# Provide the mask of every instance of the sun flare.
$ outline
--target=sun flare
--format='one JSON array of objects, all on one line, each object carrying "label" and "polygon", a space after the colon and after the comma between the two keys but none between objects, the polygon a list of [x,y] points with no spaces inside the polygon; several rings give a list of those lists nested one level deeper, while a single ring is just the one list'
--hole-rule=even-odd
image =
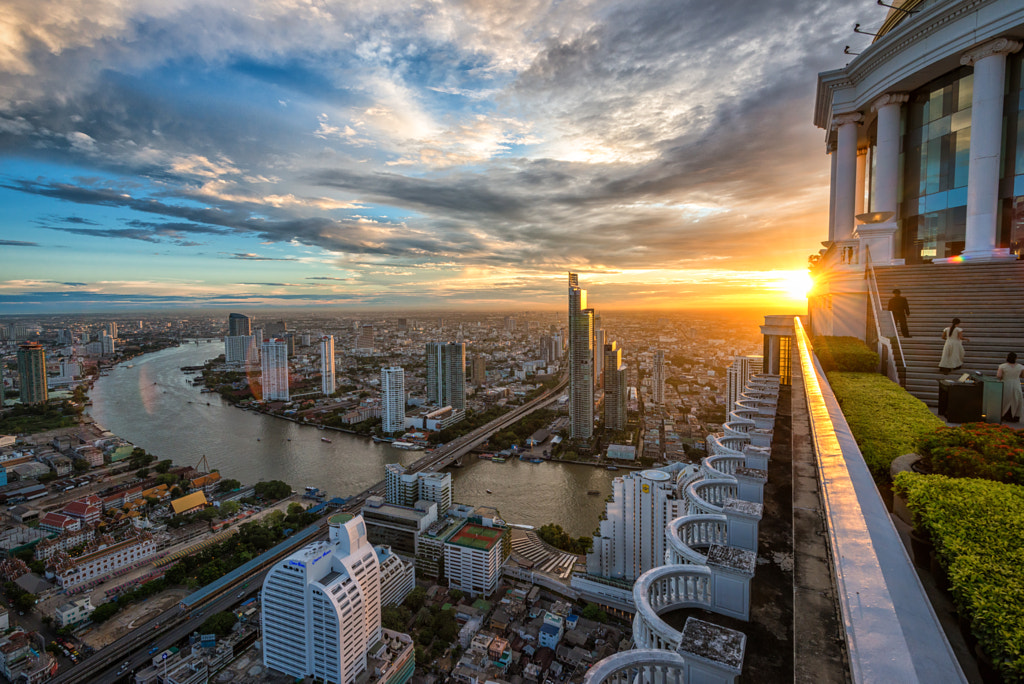
[{"label": "sun flare", "polygon": [[794,271],[780,281],[780,289],[793,299],[806,299],[813,286],[813,279],[807,271]]}]

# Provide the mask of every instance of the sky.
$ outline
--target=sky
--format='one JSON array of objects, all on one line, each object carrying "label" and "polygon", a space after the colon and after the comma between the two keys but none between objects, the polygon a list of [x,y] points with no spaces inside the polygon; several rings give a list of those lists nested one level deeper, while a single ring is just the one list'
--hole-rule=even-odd
[{"label": "sky", "polygon": [[299,306],[368,310],[508,310],[565,308],[567,271],[577,271],[595,309],[719,308],[764,305],[799,308],[807,259],[827,237],[828,166],[823,133],[811,123],[817,72],[841,67],[869,38],[852,32],[854,22],[877,27],[886,11],[867,0],[651,0],[521,0],[517,2],[389,0],[0,0],[0,314],[212,307],[242,310]]}]

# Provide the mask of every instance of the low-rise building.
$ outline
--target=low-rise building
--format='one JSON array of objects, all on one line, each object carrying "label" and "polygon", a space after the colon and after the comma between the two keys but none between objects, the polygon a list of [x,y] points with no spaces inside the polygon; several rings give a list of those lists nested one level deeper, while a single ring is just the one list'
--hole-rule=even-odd
[{"label": "low-rise building", "polygon": [[156,542],[150,532],[139,530],[124,541],[113,543],[109,538],[99,539],[94,543],[95,550],[86,549],[86,553],[76,558],[68,558],[63,552],[55,555],[48,570],[48,574],[52,573],[58,585],[65,589],[72,588],[104,578],[120,569],[137,564],[150,558],[156,553]]},{"label": "low-rise building", "polygon": [[467,523],[444,544],[445,570],[449,587],[462,590],[472,596],[489,595],[495,590],[501,572],[502,556],[503,528],[487,527],[473,523]]},{"label": "low-rise building", "polygon": [[77,547],[86,545],[93,538],[93,527],[82,523],[79,528],[74,530],[64,530],[56,538],[40,540],[34,547],[34,559],[43,561],[47,560],[56,553]]},{"label": "low-rise building", "polygon": [[90,596],[86,595],[85,596],[74,599],[57,607],[55,611],[55,619],[58,627],[62,628],[78,624],[88,619],[91,614],[95,609],[91,602]]},{"label": "low-rise building", "polygon": [[61,533],[66,531],[71,532],[79,530],[83,524],[80,519],[59,513],[53,512],[43,514],[39,519],[39,528],[50,532]]},{"label": "low-rise building", "polygon": [[182,515],[201,510],[210,505],[206,497],[204,492],[200,490],[171,501],[172,509],[175,515]]}]

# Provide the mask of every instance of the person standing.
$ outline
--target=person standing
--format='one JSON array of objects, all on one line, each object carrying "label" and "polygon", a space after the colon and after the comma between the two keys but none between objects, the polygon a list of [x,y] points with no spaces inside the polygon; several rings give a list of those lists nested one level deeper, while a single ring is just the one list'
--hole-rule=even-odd
[{"label": "person standing", "polygon": [[893,295],[888,302],[887,308],[892,314],[897,324],[899,325],[901,334],[904,338],[911,338],[908,327],[907,318],[910,314],[909,304],[906,298],[901,295],[901,289],[894,289],[892,292]]},{"label": "person standing", "polygon": [[957,370],[962,367],[965,354],[962,343],[970,340],[963,336],[963,329],[959,327],[960,319],[954,318],[949,327],[943,329],[942,337],[945,341],[939,365],[941,372],[946,373],[952,370]]},{"label": "person standing", "polygon": [[999,365],[995,376],[1003,382],[1002,409],[1002,414],[1004,418],[1008,415],[1009,422],[1019,422],[1024,406],[1024,396],[1021,385],[1021,376],[1024,371],[1024,365],[1017,363],[1017,354],[1011,351],[1007,356],[1006,362]]}]

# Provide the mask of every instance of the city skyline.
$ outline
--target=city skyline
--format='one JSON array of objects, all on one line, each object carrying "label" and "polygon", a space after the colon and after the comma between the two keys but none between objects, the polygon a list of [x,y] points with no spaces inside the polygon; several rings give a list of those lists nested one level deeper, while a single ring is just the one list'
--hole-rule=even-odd
[{"label": "city skyline", "polygon": [[585,275],[592,293],[610,308],[796,306],[807,256],[817,250],[827,222],[828,161],[811,121],[814,73],[837,64],[845,43],[867,44],[849,31],[854,21],[881,22],[885,12],[872,4],[760,3],[756,6],[599,3],[518,7],[436,5],[418,9],[388,5],[329,7],[257,3],[244,18],[222,3],[83,7],[11,0],[0,59],[0,246],[0,313],[202,307],[340,307],[364,309],[560,307],[557,280],[569,269]]}]

